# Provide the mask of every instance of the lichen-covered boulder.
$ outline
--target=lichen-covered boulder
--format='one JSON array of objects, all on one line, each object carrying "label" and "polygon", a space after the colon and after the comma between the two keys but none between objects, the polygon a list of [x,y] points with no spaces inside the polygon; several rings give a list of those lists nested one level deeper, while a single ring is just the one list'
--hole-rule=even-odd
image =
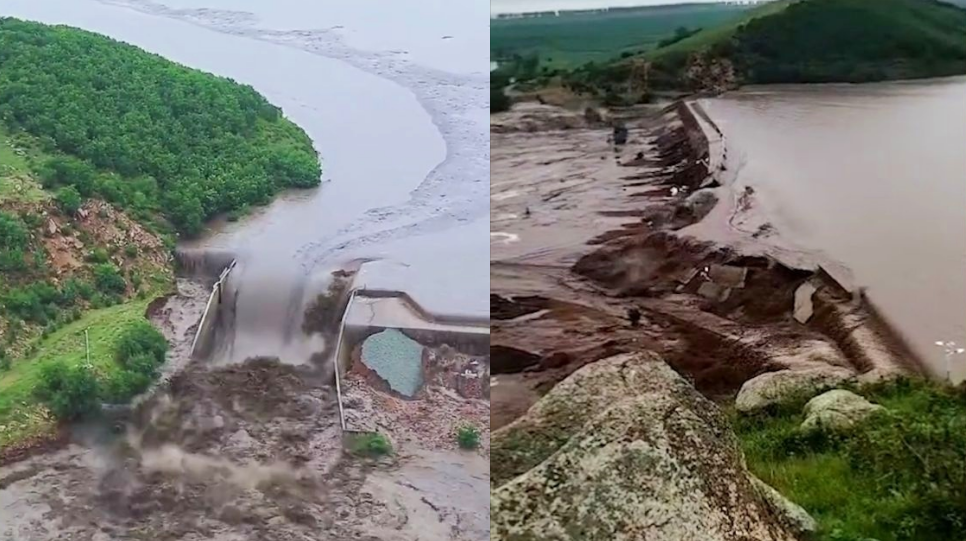
[{"label": "lichen-covered boulder", "polygon": [[752,475],[750,479],[761,496],[771,507],[781,520],[797,533],[806,538],[814,533],[818,527],[817,522],[805,509],[791,501],[771,486]]},{"label": "lichen-covered boulder", "polygon": [[812,431],[821,429],[842,430],[848,429],[877,411],[884,410],[882,406],[870,402],[864,398],[852,392],[845,390],[832,390],[811,399],[804,408],[805,419],[801,426],[803,431]]},{"label": "lichen-covered boulder", "polygon": [[841,367],[829,365],[805,369],[791,369],[765,373],[744,382],[737,396],[735,405],[738,412],[747,413],[759,410],[771,405],[779,403],[790,396],[805,394],[814,395],[852,379],[854,375],[851,370]]},{"label": "lichen-covered boulder", "polygon": [[553,389],[523,417],[493,434],[491,452],[491,540],[581,540],[586,539],[672,541],[691,539],[706,541],[795,540],[793,529],[782,522],[754,486],[745,467],[738,443],[718,409],[652,353],[618,355],[583,368]]}]

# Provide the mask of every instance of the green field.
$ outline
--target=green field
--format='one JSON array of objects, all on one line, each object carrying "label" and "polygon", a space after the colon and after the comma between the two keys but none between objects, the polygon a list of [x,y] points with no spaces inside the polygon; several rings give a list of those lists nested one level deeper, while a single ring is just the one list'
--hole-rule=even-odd
[{"label": "green field", "polygon": [[491,58],[496,61],[516,55],[524,57],[537,54],[543,67],[568,69],[590,62],[602,62],[618,57],[623,53],[638,53],[655,48],[658,42],[673,35],[678,27],[693,29],[714,27],[742,17],[749,6],[723,4],[689,4],[621,9],[613,9],[606,12],[561,12],[559,16],[545,15],[536,17],[495,19],[491,21]]}]

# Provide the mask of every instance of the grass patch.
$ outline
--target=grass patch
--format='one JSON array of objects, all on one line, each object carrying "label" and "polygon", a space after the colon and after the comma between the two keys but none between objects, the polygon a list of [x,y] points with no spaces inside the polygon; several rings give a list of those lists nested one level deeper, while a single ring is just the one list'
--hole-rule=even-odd
[{"label": "grass patch", "polygon": [[804,401],[795,399],[768,412],[752,415],[731,415],[752,472],[809,512],[821,524],[818,539],[829,541],[857,541],[872,538],[882,541],[903,541],[966,538],[966,392],[933,381],[903,380],[852,389],[871,401],[885,406],[889,412],[878,414],[846,433],[820,433],[804,435],[796,429],[802,421],[801,410]]},{"label": "grass patch", "polygon": [[350,454],[355,456],[376,458],[392,454],[392,445],[384,435],[373,432],[371,433],[360,433],[350,434],[346,436],[346,447]]},{"label": "grass patch", "polygon": [[6,128],[0,125],[0,202],[20,201],[25,202],[37,202],[44,201],[50,198],[33,176],[30,170],[30,157],[35,153],[31,150],[26,148],[17,141]]},{"label": "grass patch", "polygon": [[480,432],[475,426],[467,425],[459,428],[456,434],[457,442],[460,448],[469,450],[478,448],[480,443]]}]

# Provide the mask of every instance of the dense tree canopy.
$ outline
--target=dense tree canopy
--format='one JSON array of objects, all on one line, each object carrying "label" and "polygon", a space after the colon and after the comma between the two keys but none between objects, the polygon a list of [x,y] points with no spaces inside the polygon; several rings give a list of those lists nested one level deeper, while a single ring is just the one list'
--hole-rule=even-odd
[{"label": "dense tree canopy", "polygon": [[160,57],[100,35],[76,29],[0,18],[0,122],[14,129],[22,129],[38,137],[48,151],[59,151],[65,155],[41,166],[41,177],[47,187],[72,185],[81,196],[98,195],[122,207],[161,212],[183,233],[197,233],[203,220],[215,214],[267,202],[280,188],[317,186],[321,174],[318,158],[309,138],[251,87],[175,64]]},{"label": "dense tree canopy", "polygon": [[932,77],[966,73],[966,10],[933,0],[812,0],[793,4],[778,14],[751,20],[737,32],[730,46],[721,51],[731,57],[746,80],[758,83],[797,82],[861,82],[890,79]]}]

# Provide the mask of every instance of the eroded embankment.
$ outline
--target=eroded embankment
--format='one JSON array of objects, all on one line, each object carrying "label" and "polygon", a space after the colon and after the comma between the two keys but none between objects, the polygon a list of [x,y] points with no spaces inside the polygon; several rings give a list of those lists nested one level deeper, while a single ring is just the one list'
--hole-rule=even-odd
[{"label": "eroded embankment", "polygon": [[[582,118],[566,122],[566,112],[551,108],[524,107],[495,118],[492,208],[494,229],[517,239],[491,241],[491,307],[494,368],[492,425],[497,428],[520,416],[542,394],[583,365],[620,352],[650,349],[659,353],[706,396],[719,400],[732,399],[743,383],[763,372],[844,366],[859,378],[870,379],[893,373],[918,370],[918,364],[887,323],[860,294],[853,295],[817,265],[787,265],[759,251],[700,241],[679,231],[700,221],[714,209],[720,196],[734,199],[737,212],[754,206],[754,189],[731,194],[723,156],[728,152],[712,123],[698,118],[686,103],[678,102],[668,107],[624,113],[628,144],[613,145],[611,125]],[[567,244],[545,242],[555,228],[567,235]],[[754,242],[758,231],[748,234],[745,241]],[[525,127],[518,132],[511,128],[517,121]],[[540,114],[553,120],[540,124]]]}]

